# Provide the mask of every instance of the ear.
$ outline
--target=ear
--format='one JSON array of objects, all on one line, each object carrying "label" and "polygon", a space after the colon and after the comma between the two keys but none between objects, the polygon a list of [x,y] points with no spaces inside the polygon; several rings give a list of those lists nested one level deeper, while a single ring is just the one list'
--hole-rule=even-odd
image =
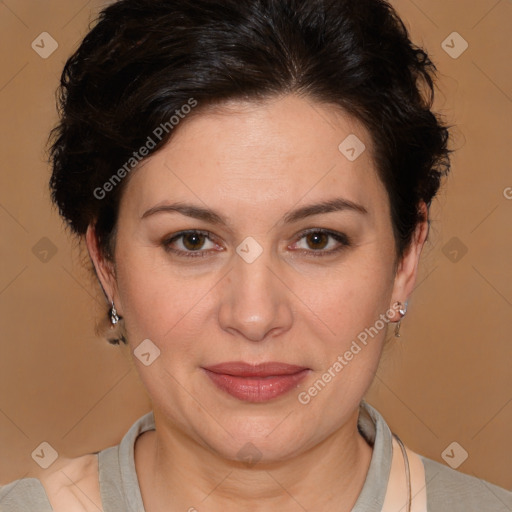
[{"label": "ear", "polygon": [[423,220],[417,225],[410,244],[399,263],[395,276],[392,297],[393,302],[399,301],[403,303],[407,302],[413,290],[416,281],[420,256],[429,231],[428,212],[427,206],[423,200],[418,207],[422,213]]},{"label": "ear", "polygon": [[118,313],[122,315],[120,306],[121,306],[117,292],[115,269],[113,262],[107,260],[100,250],[97,236],[94,225],[89,224],[85,238],[88,252],[95,269],[95,272],[109,304],[113,300],[115,303]]}]

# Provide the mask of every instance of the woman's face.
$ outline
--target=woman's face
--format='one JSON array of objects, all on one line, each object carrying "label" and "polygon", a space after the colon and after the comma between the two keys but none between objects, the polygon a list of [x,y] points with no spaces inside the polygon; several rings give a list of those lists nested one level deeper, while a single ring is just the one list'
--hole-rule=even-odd
[{"label": "woman's face", "polygon": [[[356,121],[330,108],[291,95],[262,103],[231,103],[229,108],[184,120],[170,143],[130,176],[120,206],[115,254],[116,280],[103,277],[104,285],[124,318],[131,351],[147,340],[139,351],[150,354],[134,360],[160,422],[227,459],[237,459],[254,444],[263,460],[285,459],[311,448],[348,423],[355,427],[357,408],[376,371],[389,319],[396,321],[399,314],[391,308],[395,300],[405,301],[412,288],[422,242],[415,246],[394,274],[395,252],[387,193],[376,175],[369,135]],[[262,375],[243,374],[237,364],[214,373],[205,369],[228,362],[260,363],[277,362],[302,368],[262,366]],[[362,147],[354,144],[354,134],[367,148],[355,159]],[[329,202],[329,208],[314,207]]]}]

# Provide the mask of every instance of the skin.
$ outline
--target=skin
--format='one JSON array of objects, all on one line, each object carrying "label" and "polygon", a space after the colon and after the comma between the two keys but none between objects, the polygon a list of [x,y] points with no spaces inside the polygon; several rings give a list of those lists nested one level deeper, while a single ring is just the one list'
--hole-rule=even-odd
[{"label": "skin", "polygon": [[[202,113],[183,121],[169,143],[131,174],[120,204],[114,266],[102,257],[91,225],[86,235],[87,246],[103,288],[123,317],[131,351],[148,338],[160,349],[160,356],[148,367],[133,359],[153,405],[156,429],[138,437],[135,449],[135,463],[146,511],[151,512],[175,510],[248,511],[351,510],[363,486],[373,451],[357,430],[358,406],[375,376],[387,331],[383,329],[305,406],[298,401],[298,393],[308,389],[350,346],[359,333],[370,326],[397,301],[406,302],[413,289],[421,251],[428,232],[427,220],[418,224],[412,243],[395,271],[396,258],[388,196],[375,171],[370,136],[356,120],[335,108],[291,95],[256,103],[232,102],[217,110]],[[309,376],[288,394],[262,403],[242,402],[215,387],[200,367],[239,359],[246,362],[279,361],[311,368]],[[283,221],[285,213],[303,206],[341,197],[364,206],[366,214],[348,210],[317,214],[288,224]],[[179,201],[214,210],[227,219],[226,226],[176,213],[159,213],[140,219],[150,207]],[[206,257],[188,257],[166,252],[163,241],[188,228],[209,231],[215,241],[179,238],[170,247],[183,250],[199,247]],[[338,149],[338,145],[352,132],[366,144],[366,150],[352,163]],[[235,252],[238,245],[249,235],[259,243],[263,253],[249,264]],[[331,237],[312,239],[301,234],[307,228],[322,228],[349,236],[350,246],[343,246]],[[249,468],[236,455],[249,441],[261,452],[261,459]],[[341,251],[328,254],[328,250],[342,246]],[[390,320],[399,321],[398,312]]]}]

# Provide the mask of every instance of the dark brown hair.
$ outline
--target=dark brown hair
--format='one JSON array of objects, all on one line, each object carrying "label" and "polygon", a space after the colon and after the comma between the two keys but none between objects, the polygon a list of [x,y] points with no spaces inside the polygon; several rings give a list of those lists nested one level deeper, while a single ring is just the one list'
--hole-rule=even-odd
[{"label": "dark brown hair", "polygon": [[[411,43],[406,27],[388,2],[380,0],[121,0],[103,9],[98,21],[66,64],[62,74],[59,98],[60,121],[52,133],[50,154],[53,170],[50,184],[52,199],[73,232],[81,237],[93,223],[103,254],[112,260],[119,200],[128,177],[127,163],[158,127],[167,126],[160,139],[154,135],[149,155],[162,147],[173,135],[171,118],[178,115],[192,99],[198,104],[193,116],[209,105],[219,105],[230,99],[263,99],[288,93],[296,93],[320,102],[337,105],[361,122],[370,133],[375,152],[375,165],[389,197],[397,254],[400,259],[408,246],[417,223],[423,219],[418,209],[421,200],[429,206],[439,187],[441,177],[449,171],[448,128],[433,111],[435,67],[424,50]],[[103,195],[97,193],[123,166],[127,172]]]}]

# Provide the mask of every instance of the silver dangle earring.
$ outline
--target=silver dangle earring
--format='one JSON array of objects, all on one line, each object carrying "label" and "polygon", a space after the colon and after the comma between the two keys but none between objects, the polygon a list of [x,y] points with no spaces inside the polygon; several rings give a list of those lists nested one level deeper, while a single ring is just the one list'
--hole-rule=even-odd
[{"label": "silver dangle earring", "polygon": [[400,318],[395,328],[395,334],[394,332],[395,337],[400,337],[400,332],[401,320],[405,315],[407,311],[407,301],[403,306],[402,303],[398,301],[396,304],[400,307],[398,311],[400,315]]},{"label": "silver dangle earring", "polygon": [[110,315],[109,313],[111,324],[113,325],[117,324],[119,321],[119,317],[116,310],[113,299],[111,302],[111,304]]}]

